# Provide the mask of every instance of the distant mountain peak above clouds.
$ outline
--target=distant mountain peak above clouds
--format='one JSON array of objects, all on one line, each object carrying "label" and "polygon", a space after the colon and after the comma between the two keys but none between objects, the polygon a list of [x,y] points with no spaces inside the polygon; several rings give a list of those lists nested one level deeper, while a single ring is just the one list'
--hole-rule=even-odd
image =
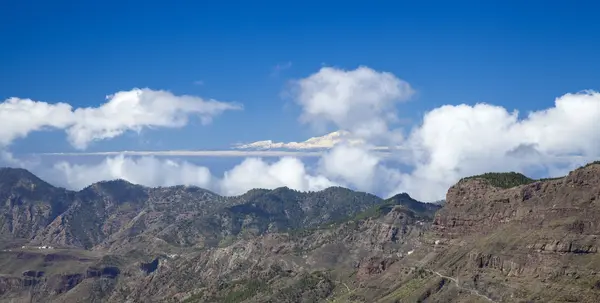
[{"label": "distant mountain peak above clouds", "polygon": [[350,145],[365,145],[365,140],[352,138],[349,132],[342,130],[332,132],[323,136],[316,137],[312,137],[305,141],[301,142],[275,142],[272,140],[265,140],[244,144],[239,144],[235,145],[235,149],[257,149],[261,150],[272,149],[292,149],[297,150],[320,149],[329,149],[340,143],[345,142]]}]

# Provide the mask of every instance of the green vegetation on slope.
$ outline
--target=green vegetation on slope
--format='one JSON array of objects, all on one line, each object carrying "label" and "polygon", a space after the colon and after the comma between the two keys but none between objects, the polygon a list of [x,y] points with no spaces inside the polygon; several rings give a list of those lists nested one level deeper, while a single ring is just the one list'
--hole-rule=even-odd
[{"label": "green vegetation on slope", "polygon": [[402,193],[383,201],[382,203],[375,205],[351,217],[341,221],[341,222],[350,221],[358,221],[370,218],[378,218],[387,214],[395,208],[404,210],[408,215],[426,218],[433,218],[434,214],[441,206],[436,204],[420,202],[411,198],[408,194]]},{"label": "green vegetation on slope", "polygon": [[600,159],[599,161],[595,161],[587,164],[584,166],[583,166],[584,168],[587,167],[594,165],[600,165]]},{"label": "green vegetation on slope", "polygon": [[390,212],[397,204],[392,201],[387,201],[383,203],[372,207],[363,212],[359,213],[350,219],[349,221],[358,221],[363,220],[369,218],[377,218],[382,216]]},{"label": "green vegetation on slope", "polygon": [[319,302],[328,297],[332,292],[335,286],[328,273],[317,271],[309,274],[307,273],[303,273],[300,278],[293,283],[279,290],[274,294],[273,298],[275,302]]},{"label": "green vegetation on slope", "polygon": [[[490,185],[501,188],[505,189],[528,184],[538,181],[545,181],[558,180],[564,177],[545,178],[537,179],[539,180],[532,179],[520,173],[514,172],[505,172],[501,173],[497,172],[491,172],[473,176],[463,178],[458,182],[474,179],[482,179],[487,181]],[[589,167],[593,165],[600,165],[600,161],[595,161],[582,166],[581,168]]]},{"label": "green vegetation on slope", "polygon": [[223,302],[232,302],[230,303],[242,302],[248,299],[253,297],[259,293],[264,292],[270,292],[267,284],[261,281],[255,280],[247,280],[240,284],[241,288],[229,292],[222,298]]},{"label": "green vegetation on slope", "polygon": [[461,182],[472,179],[482,179],[487,181],[491,185],[497,187],[506,189],[535,182],[536,180],[530,178],[522,174],[514,172],[509,172],[505,173],[487,173],[479,175],[467,177],[460,180],[459,182]]}]

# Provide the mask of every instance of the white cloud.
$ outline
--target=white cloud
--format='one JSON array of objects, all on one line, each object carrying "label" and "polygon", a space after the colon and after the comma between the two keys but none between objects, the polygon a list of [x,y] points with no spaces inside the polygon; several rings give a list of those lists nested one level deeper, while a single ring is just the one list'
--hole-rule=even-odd
[{"label": "white cloud", "polygon": [[396,106],[399,102],[405,101],[413,94],[413,90],[408,83],[387,72],[379,72],[367,67],[362,67],[349,71],[328,67],[323,67],[316,73],[306,78],[295,81],[292,93],[295,101],[302,107],[302,114],[300,120],[305,123],[309,123],[319,128],[325,128],[332,124],[337,128],[348,131],[357,136],[372,139],[389,134],[389,125],[397,121]]},{"label": "white cloud", "polygon": [[49,128],[64,129],[67,133],[69,142],[78,149],[85,149],[91,141],[113,138],[122,134],[127,131],[139,131],[144,128],[160,127],[177,128],[185,126],[190,116],[198,116],[203,124],[210,123],[213,117],[227,110],[241,109],[241,105],[204,99],[192,96],[176,96],[169,92],[146,89],[134,89],[130,91],[122,91],[107,97],[107,102],[97,107],[90,107],[73,109],[69,104],[63,103],[51,104],[27,99],[11,98],[0,104],[0,121],[3,121],[3,126],[0,130],[0,146],[8,146],[14,139],[27,136],[31,132]]},{"label": "white cloud", "polygon": [[5,150],[0,149],[0,165],[8,165],[14,167],[21,167],[21,161],[20,161],[14,157],[11,153]]},{"label": "white cloud", "polygon": [[151,157],[136,158],[122,156],[108,157],[98,164],[78,165],[63,161],[56,163],[51,170],[45,172],[45,174],[54,179],[59,185],[78,190],[98,181],[118,179],[123,179],[135,184],[139,184],[151,186],[193,185],[208,188],[214,188],[212,176],[208,168],[195,165],[185,161],[161,160]]},{"label": "white cloud", "polygon": [[355,188],[367,191],[372,191],[374,182],[378,180],[377,169],[380,159],[374,155],[370,153],[367,149],[345,145],[338,145],[322,157],[320,161],[320,169],[322,173],[334,179],[341,180]]},{"label": "white cloud", "polygon": [[340,143],[344,142],[351,145],[364,145],[365,141],[358,138],[353,138],[348,131],[336,131],[322,136],[309,138],[308,140],[301,142],[275,142],[271,140],[258,141],[252,143],[235,145],[235,148],[242,149],[256,149],[260,150],[273,149],[288,149],[297,150],[320,149],[329,149]]},{"label": "white cloud", "polygon": [[318,166],[319,173],[331,180],[352,188],[359,190],[373,193],[385,197],[395,194],[402,177],[400,170],[388,166],[394,163],[399,163],[393,159],[389,157],[398,157],[399,154],[380,153],[375,151],[367,146],[353,146],[342,144],[336,146],[321,157]]},{"label": "white cloud", "polygon": [[322,176],[309,174],[304,165],[300,160],[296,158],[285,157],[272,164],[269,164],[261,159],[257,158],[248,158],[231,170],[225,173],[221,186],[221,193],[228,195],[235,195],[243,193],[253,188],[273,188],[285,186],[301,191],[320,190],[335,185],[335,183]]},{"label": "white cloud", "polygon": [[64,103],[50,104],[43,102],[39,102],[28,99],[10,98],[0,104],[0,121],[2,121],[2,127],[0,127],[0,147],[7,146],[15,139],[25,137],[31,132],[47,128],[56,128],[63,129],[73,124],[73,118],[72,107]]},{"label": "white cloud", "polygon": [[269,163],[259,158],[248,158],[225,174],[222,178],[214,177],[208,168],[187,162],[151,157],[141,157],[137,158],[120,155],[106,158],[99,163],[83,165],[72,164],[66,161],[61,161],[48,169],[37,168],[42,176],[52,179],[53,183],[68,188],[78,190],[98,181],[118,179],[123,179],[135,184],[150,186],[194,185],[216,191],[225,195],[238,195],[254,188],[273,188],[285,186],[301,191],[320,190],[335,185],[335,183],[320,175],[310,175],[303,164],[298,158],[284,157],[273,163]]},{"label": "white cloud", "polygon": [[404,176],[398,190],[407,191],[422,199],[433,200],[441,197],[448,187],[462,177],[492,171],[509,171],[530,172],[542,169],[554,175],[563,174],[574,167],[600,157],[600,93],[590,91],[576,94],[567,94],[556,99],[554,107],[544,110],[529,113],[524,119],[519,119],[517,112],[508,112],[505,108],[488,104],[445,106],[435,109],[426,114],[421,125],[414,129],[406,143],[413,152],[411,164],[415,169]]}]

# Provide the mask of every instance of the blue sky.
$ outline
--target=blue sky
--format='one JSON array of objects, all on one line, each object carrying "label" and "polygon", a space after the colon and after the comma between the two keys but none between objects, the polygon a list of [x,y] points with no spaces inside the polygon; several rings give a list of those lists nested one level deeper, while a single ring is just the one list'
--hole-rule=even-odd
[{"label": "blue sky", "polygon": [[[86,1],[9,1],[0,12],[0,40],[5,47],[0,48],[0,99],[15,96],[50,102],[66,101],[75,106],[94,106],[104,102],[104,95],[137,87],[170,90],[178,94],[193,94],[220,100],[244,102],[245,112],[229,113],[206,128],[188,127],[185,131],[161,130],[143,135],[147,142],[122,138],[90,147],[96,149],[220,148],[237,141],[244,142],[267,138],[298,140],[310,135],[295,122],[299,110],[286,105],[280,96],[287,80],[312,74],[324,64],[345,68],[354,68],[360,65],[391,72],[412,84],[418,92],[417,98],[402,107],[402,115],[418,120],[423,111],[444,104],[471,103],[483,101],[523,110],[545,108],[562,93],[597,88],[600,82],[600,60],[597,55],[600,45],[600,26],[594,14],[598,5],[590,1],[565,2],[513,1],[432,2],[422,3],[390,1],[376,2],[314,2],[288,3],[280,2],[185,1],[172,4],[132,1],[105,1],[96,4]],[[28,143],[14,147],[26,151],[59,151],[69,148],[68,144],[40,144],[49,134],[37,134]],[[270,75],[275,65],[289,62],[293,65],[275,77]],[[199,79],[205,85],[193,85]],[[189,135],[198,139],[190,142]]]},{"label": "blue sky", "polygon": [[[417,93],[411,100],[398,106],[399,117],[410,120],[406,127],[419,123],[424,113],[446,104],[487,102],[523,113],[552,107],[556,97],[588,89],[600,90],[600,22],[596,22],[599,5],[593,1],[431,1],[427,2],[389,1],[301,1],[180,1],[176,2],[118,1],[5,1],[0,15],[0,100],[16,97],[48,102],[66,102],[75,107],[95,107],[105,102],[104,96],[136,87],[167,90],[177,95],[186,94],[242,103],[245,110],[226,112],[204,127],[194,120],[183,128],[145,129],[139,134],[129,132],[116,138],[91,144],[86,151],[200,149],[224,149],[235,143],[271,139],[278,141],[301,141],[319,134],[297,121],[302,109],[284,96],[290,81],[307,77],[325,65],[350,71],[364,65],[378,71],[389,72],[411,84]],[[74,151],[62,132],[33,132],[11,144],[10,151],[15,154]],[[286,66],[276,72],[276,66]]]}]

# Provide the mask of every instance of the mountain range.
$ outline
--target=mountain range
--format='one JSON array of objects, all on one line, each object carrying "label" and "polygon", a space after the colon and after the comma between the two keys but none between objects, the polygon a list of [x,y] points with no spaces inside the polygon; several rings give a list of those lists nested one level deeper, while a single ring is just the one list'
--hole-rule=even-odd
[{"label": "mountain range", "polygon": [[491,173],[463,179],[449,189],[445,200],[435,203],[422,203],[403,193],[388,199],[335,186],[318,192],[301,192],[286,188],[252,190],[240,196],[225,197],[201,188],[185,186],[149,188],[119,180],[95,183],[78,192],[54,187],[24,169],[0,168],[0,301],[5,302],[598,302],[600,295],[600,239],[600,163],[595,162],[556,179],[534,180],[517,173]]}]

